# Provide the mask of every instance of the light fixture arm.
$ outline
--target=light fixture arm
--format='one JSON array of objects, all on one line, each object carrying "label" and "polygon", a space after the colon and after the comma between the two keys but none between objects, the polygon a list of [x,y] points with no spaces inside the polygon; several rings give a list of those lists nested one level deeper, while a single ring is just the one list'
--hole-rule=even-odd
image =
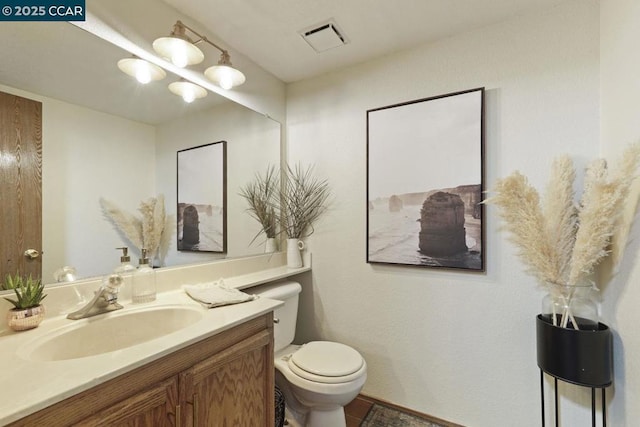
[{"label": "light fixture arm", "polygon": [[209,40],[206,36],[202,35],[190,27],[178,20],[174,26],[173,34],[185,34],[185,30],[188,30],[200,39],[193,41],[194,46],[202,42],[210,44],[221,52],[220,64],[231,65],[230,58],[228,51],[215,44],[215,43]]}]

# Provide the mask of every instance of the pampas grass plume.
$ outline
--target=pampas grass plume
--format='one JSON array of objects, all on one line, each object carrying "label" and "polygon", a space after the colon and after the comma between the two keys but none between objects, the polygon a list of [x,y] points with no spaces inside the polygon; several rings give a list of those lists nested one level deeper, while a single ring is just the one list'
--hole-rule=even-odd
[{"label": "pampas grass plume", "polygon": [[536,277],[542,282],[555,282],[560,280],[560,272],[555,261],[557,257],[555,248],[551,245],[544,232],[546,225],[537,190],[529,184],[527,178],[517,171],[508,177],[498,180],[495,187],[495,195],[484,202],[498,205],[501,209],[500,215],[504,221],[504,228],[510,232],[510,239],[518,249],[518,254],[530,273]]},{"label": "pampas grass plume", "polygon": [[143,244],[142,231],[142,222],[133,215],[122,210],[115,204],[103,198],[100,198],[100,203],[106,216],[129,241],[137,248],[141,248]]},{"label": "pampas grass plume", "polygon": [[[498,180],[495,186],[495,195],[484,202],[496,204],[500,209],[499,214],[504,222],[504,228],[510,232],[510,238],[517,246],[519,255],[530,273],[547,285],[557,285],[563,288],[585,285],[593,273],[595,268],[610,252],[610,243],[614,234],[619,241],[625,240],[631,224],[621,225],[619,221],[629,194],[631,185],[637,176],[637,170],[640,163],[640,142],[629,146],[624,152],[616,173],[612,175],[607,168],[606,160],[598,159],[590,163],[585,171],[584,188],[580,202],[576,207],[574,187],[575,171],[569,156],[560,156],[553,163],[542,208],[537,191],[528,183],[526,177],[517,171],[505,178]],[[556,288],[549,286],[551,292],[561,292]]]},{"label": "pampas grass plume", "polygon": [[169,225],[169,221],[166,215],[163,195],[160,195],[156,198],[150,198],[146,201],[142,201],[138,210],[141,214],[141,218],[126,212],[121,209],[113,203],[102,198],[100,199],[100,203],[104,210],[105,214],[130,243],[141,251],[144,248],[148,250],[149,258],[153,259],[154,256],[159,255],[162,257],[167,254],[170,241]]}]

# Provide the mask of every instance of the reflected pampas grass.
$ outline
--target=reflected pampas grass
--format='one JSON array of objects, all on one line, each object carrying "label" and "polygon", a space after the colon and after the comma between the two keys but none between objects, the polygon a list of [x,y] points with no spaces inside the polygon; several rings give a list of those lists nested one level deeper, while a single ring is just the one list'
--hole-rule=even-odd
[{"label": "reflected pampas grass", "polygon": [[141,202],[138,210],[142,217],[138,217],[123,210],[113,203],[103,198],[100,199],[100,203],[106,216],[118,230],[124,238],[140,251],[144,248],[148,250],[149,258],[152,259],[157,256],[161,259],[167,254],[170,243],[170,218],[166,216],[164,196],[159,194],[158,197],[153,197]]},{"label": "reflected pampas grass", "polygon": [[130,243],[137,248],[143,248],[142,227],[142,221],[135,216],[121,209],[114,203],[103,198],[101,198],[100,203],[105,214]]}]

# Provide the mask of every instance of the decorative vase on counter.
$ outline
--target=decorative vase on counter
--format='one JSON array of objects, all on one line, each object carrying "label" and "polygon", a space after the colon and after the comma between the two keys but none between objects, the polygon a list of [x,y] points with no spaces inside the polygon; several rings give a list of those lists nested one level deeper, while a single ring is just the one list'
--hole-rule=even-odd
[{"label": "decorative vase on counter", "polygon": [[296,238],[288,238],[287,241],[287,268],[299,268],[303,267],[303,262],[301,252],[305,247],[305,245],[303,241]]},{"label": "decorative vase on counter", "polygon": [[277,243],[276,238],[267,238],[266,242],[265,243],[265,253],[272,253],[277,251]]},{"label": "decorative vase on counter", "polygon": [[35,328],[43,321],[45,314],[45,310],[43,305],[39,305],[34,307],[22,309],[10,309],[7,313],[7,323],[10,328],[15,331],[22,331]]}]

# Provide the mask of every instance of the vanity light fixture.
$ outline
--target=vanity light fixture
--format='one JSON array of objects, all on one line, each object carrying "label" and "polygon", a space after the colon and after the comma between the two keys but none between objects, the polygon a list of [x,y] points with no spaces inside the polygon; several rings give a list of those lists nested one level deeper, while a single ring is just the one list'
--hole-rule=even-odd
[{"label": "vanity light fixture", "polygon": [[235,86],[239,86],[245,82],[245,77],[243,73],[233,67],[230,60],[230,57],[227,51],[222,51],[218,64],[210,67],[205,70],[205,76],[224,89],[228,90]]},{"label": "vanity light fixture", "polygon": [[151,81],[161,80],[166,76],[166,72],[160,67],[147,61],[134,56],[129,58],[125,58],[118,61],[117,65],[120,70],[129,75],[136,78],[140,83],[145,84]]},{"label": "vanity light fixture", "polygon": [[[204,54],[196,45],[202,42],[207,43],[219,50],[221,54],[218,64],[207,68],[204,72],[207,78],[222,88],[227,90],[244,83],[246,79],[243,73],[233,67],[230,58],[228,51],[220,47],[179,20],[174,25],[171,34],[167,37],[163,37],[156,39],[153,43],[153,47],[156,52],[166,59],[171,61],[175,65],[183,68],[189,65],[198,64],[204,60]],[[186,34],[187,30],[199,38],[194,41]]]},{"label": "vanity light fixture", "polygon": [[168,86],[169,90],[173,93],[177,95],[182,97],[185,102],[190,103],[197,99],[205,97],[207,94],[207,90],[200,86],[188,81],[184,79],[180,79],[179,81],[173,82]]},{"label": "vanity light fixture", "polygon": [[[163,57],[169,60],[175,65],[181,68],[200,63],[204,60],[204,53],[194,44],[196,43],[186,33],[187,28],[179,19],[174,26],[172,31],[168,37],[161,37],[155,40],[152,45],[154,50]],[[202,39],[204,39],[195,32],[193,33],[197,35]]]}]

